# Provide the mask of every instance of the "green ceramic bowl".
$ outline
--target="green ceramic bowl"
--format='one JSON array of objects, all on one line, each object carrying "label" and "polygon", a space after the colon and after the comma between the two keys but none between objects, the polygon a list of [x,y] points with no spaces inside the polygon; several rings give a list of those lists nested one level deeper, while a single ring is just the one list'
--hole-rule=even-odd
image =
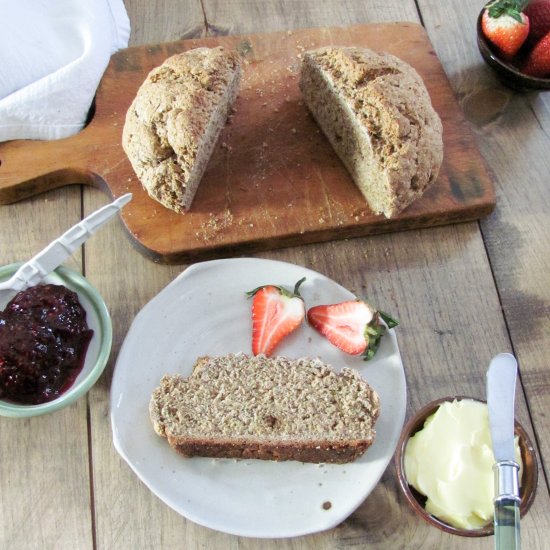
[{"label": "green ceramic bowl", "polygon": [[[65,267],[61,266],[45,278],[44,283],[61,284],[76,292],[82,305],[86,309],[88,327],[94,331],[87,351],[83,368],[71,387],[57,399],[39,405],[23,405],[0,399],[0,415],[10,417],[27,417],[40,415],[56,411],[74,402],[88,391],[97,380],[103,371],[108,360],[112,344],[112,323],[106,306],[102,298],[95,288],[79,273]],[[0,268],[0,281],[5,281],[14,273],[21,264],[11,264]],[[4,309],[7,303],[0,303],[0,310]]]}]

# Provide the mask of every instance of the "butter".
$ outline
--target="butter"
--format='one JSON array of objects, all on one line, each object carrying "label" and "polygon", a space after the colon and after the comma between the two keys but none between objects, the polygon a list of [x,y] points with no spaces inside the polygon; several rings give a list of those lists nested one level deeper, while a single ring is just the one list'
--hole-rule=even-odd
[{"label": "butter", "polygon": [[[405,475],[409,484],[419,492],[427,497],[426,512],[455,527],[469,529],[479,529],[493,519],[494,479],[493,466],[494,458],[489,427],[487,404],[469,399],[464,399],[459,401],[445,402],[425,422],[424,427],[410,439],[405,449],[404,462]],[[520,476],[522,471],[521,457],[518,438],[515,438],[515,458],[520,466]]]}]

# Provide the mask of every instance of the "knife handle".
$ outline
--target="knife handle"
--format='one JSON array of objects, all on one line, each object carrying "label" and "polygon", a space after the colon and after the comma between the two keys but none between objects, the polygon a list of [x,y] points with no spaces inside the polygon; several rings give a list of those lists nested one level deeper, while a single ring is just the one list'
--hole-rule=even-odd
[{"label": "knife handle", "polygon": [[495,478],[495,497],[494,501],[495,511],[494,521],[495,547],[496,550],[520,550],[520,510],[519,481],[518,476],[519,470],[519,466],[516,462],[507,460],[497,462],[494,466]]},{"label": "knife handle", "polygon": [[520,550],[521,546],[520,541],[520,515],[519,502],[515,499],[503,497],[495,501],[494,535],[495,545],[495,550]]}]

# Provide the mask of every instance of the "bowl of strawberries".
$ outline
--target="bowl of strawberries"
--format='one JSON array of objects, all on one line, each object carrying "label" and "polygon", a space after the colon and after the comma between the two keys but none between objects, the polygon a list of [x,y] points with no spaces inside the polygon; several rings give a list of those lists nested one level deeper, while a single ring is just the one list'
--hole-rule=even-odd
[{"label": "bowl of strawberries", "polygon": [[550,0],[491,0],[480,12],[477,23],[477,40],[479,49],[483,58],[505,84],[517,90],[550,89]]}]

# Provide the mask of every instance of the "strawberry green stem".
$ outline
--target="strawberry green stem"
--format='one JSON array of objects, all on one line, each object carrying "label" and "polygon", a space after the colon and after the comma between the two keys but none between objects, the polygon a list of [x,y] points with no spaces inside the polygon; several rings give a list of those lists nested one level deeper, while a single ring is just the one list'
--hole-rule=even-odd
[{"label": "strawberry green stem", "polygon": [[525,24],[521,16],[523,11],[528,4],[530,0],[495,0],[486,5],[490,18],[498,18],[504,15],[508,15],[520,23]]},{"label": "strawberry green stem", "polygon": [[386,331],[386,326],[380,324],[379,317],[387,324],[388,328],[393,328],[399,324],[397,320],[394,319],[384,312],[378,311],[377,312],[373,320],[366,326],[364,335],[368,343],[367,348],[362,358],[366,361],[370,360],[374,357],[378,350],[382,337]]},{"label": "strawberry green stem", "polygon": [[301,285],[306,279],[306,277],[303,277],[303,278],[296,282],[293,293],[296,296],[301,297],[300,293],[299,292],[299,288]]},{"label": "strawberry green stem", "polygon": [[386,313],[381,311],[378,312],[380,316],[384,321],[390,329],[396,327],[394,326],[398,326],[399,322]]}]

